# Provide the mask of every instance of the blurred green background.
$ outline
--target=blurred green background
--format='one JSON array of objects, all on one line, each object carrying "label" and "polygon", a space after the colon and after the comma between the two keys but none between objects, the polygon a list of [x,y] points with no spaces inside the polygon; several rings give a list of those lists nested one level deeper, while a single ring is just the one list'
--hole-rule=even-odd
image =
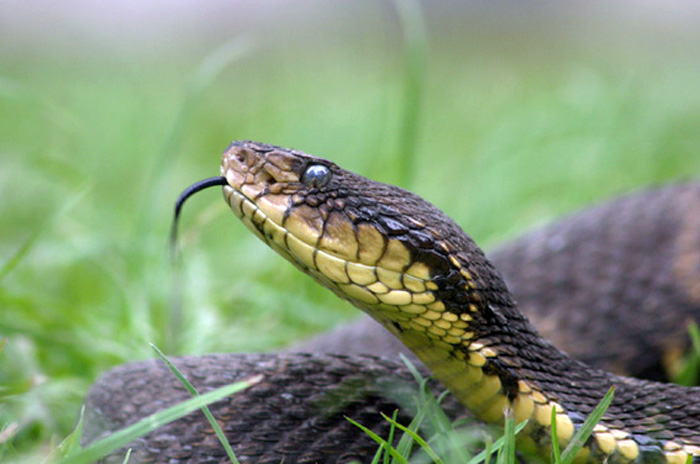
[{"label": "blurred green background", "polygon": [[[61,4],[0,0],[0,338],[0,462],[39,459],[73,428],[86,390],[98,375],[116,364],[152,356],[149,341],[171,354],[263,350],[282,346],[350,318],[357,312],[291,268],[240,225],[213,189],[188,202],[181,223],[184,280],[177,286],[168,258],[167,239],[174,201],[184,186],[217,174],[220,153],[233,139],[252,139],[291,147],[325,157],[371,178],[405,185],[445,210],[486,247],[573,210],[620,193],[652,184],[698,178],[700,171],[700,15],[692,2],[526,2],[424,2],[417,22],[400,18],[414,11],[405,2],[273,2],[160,0],[115,2],[66,1]],[[421,39],[421,18],[427,31]]]}]

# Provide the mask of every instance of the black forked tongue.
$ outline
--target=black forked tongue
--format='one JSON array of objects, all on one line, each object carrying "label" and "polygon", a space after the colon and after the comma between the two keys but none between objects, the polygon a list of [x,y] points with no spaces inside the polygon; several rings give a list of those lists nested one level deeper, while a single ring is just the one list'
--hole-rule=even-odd
[{"label": "black forked tongue", "polygon": [[177,233],[178,223],[181,211],[185,201],[194,194],[202,190],[215,186],[222,186],[228,184],[226,178],[222,176],[204,179],[188,187],[181,193],[176,202],[173,221],[171,226],[170,237],[170,246],[173,257],[176,255]]}]

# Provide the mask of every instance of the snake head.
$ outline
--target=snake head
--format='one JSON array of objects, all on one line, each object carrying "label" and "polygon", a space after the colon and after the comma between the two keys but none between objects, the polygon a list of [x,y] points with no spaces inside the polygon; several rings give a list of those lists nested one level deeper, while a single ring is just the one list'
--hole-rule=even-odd
[{"label": "snake head", "polygon": [[254,233],[289,261],[343,298],[380,319],[400,319],[406,321],[429,310],[432,303],[444,310],[437,295],[438,288],[453,292],[464,288],[465,273],[457,270],[455,258],[451,253],[452,247],[465,248],[463,242],[469,239],[452,220],[426,201],[403,189],[371,180],[345,170],[330,161],[299,152],[265,144],[245,141],[232,143],[223,154],[221,172],[227,183],[223,189],[225,198],[233,211]]},{"label": "snake head", "polygon": [[402,211],[404,202],[416,201],[417,197],[396,187],[376,182],[342,169],[332,162],[296,151],[259,143],[245,141],[232,143],[223,154],[221,172],[229,184],[223,188],[225,196],[234,213],[263,240],[277,242],[288,252],[297,252],[305,263],[313,258],[300,249],[301,244],[312,248],[309,252],[326,254],[335,259],[373,266],[379,265],[393,271],[403,271],[412,263],[407,241],[412,229],[425,229],[424,224]]}]

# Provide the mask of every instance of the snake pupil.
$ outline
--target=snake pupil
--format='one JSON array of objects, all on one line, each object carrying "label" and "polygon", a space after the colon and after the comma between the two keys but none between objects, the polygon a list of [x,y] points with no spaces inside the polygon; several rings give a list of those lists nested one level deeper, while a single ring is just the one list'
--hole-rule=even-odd
[{"label": "snake pupil", "polygon": [[330,181],[331,173],[328,167],[320,164],[315,164],[307,167],[301,179],[302,183],[308,187],[313,188],[319,188],[325,185]]}]

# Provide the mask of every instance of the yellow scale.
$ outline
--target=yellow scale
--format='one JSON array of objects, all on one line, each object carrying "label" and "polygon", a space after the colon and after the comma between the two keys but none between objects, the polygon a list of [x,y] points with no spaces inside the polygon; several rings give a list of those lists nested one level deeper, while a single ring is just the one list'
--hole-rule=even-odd
[{"label": "yellow scale", "polygon": [[[410,261],[410,252],[399,240],[386,238],[372,226],[360,224],[356,229],[345,220],[334,220],[333,215],[322,219],[317,209],[303,206],[295,208],[288,217],[284,217],[285,209],[261,196],[257,205],[246,198],[245,183],[241,193],[230,187],[224,187],[224,194],[233,211],[247,227],[284,257],[344,299],[350,300],[395,333],[455,396],[481,419],[492,423],[502,421],[506,408],[512,408],[516,422],[530,420],[528,427],[545,427],[549,430],[554,408],[560,445],[565,446],[574,434],[575,428],[565,409],[526,381],[519,380],[517,397],[511,402],[505,394],[498,376],[485,374],[483,368],[489,359],[499,355],[492,349],[472,340],[474,334],[469,329],[470,313],[456,314],[447,310],[434,294],[437,286],[431,279],[428,267],[419,261],[404,270],[404,265]],[[616,453],[626,460],[632,461],[639,456],[639,447],[628,433],[598,423],[593,433],[599,450],[608,455]],[[666,461],[671,464],[684,464],[689,455],[700,455],[699,447],[669,442],[665,449]],[[470,284],[472,278],[455,257],[450,254],[451,262]],[[576,461],[585,462],[590,454],[590,448],[581,448]],[[324,220],[326,229],[333,228],[333,242],[321,233]],[[521,438],[524,448],[536,447],[529,438]],[[397,330],[390,322],[398,323],[403,330]],[[473,312],[478,309],[472,304],[469,309]],[[442,242],[443,250],[450,252]]]}]

